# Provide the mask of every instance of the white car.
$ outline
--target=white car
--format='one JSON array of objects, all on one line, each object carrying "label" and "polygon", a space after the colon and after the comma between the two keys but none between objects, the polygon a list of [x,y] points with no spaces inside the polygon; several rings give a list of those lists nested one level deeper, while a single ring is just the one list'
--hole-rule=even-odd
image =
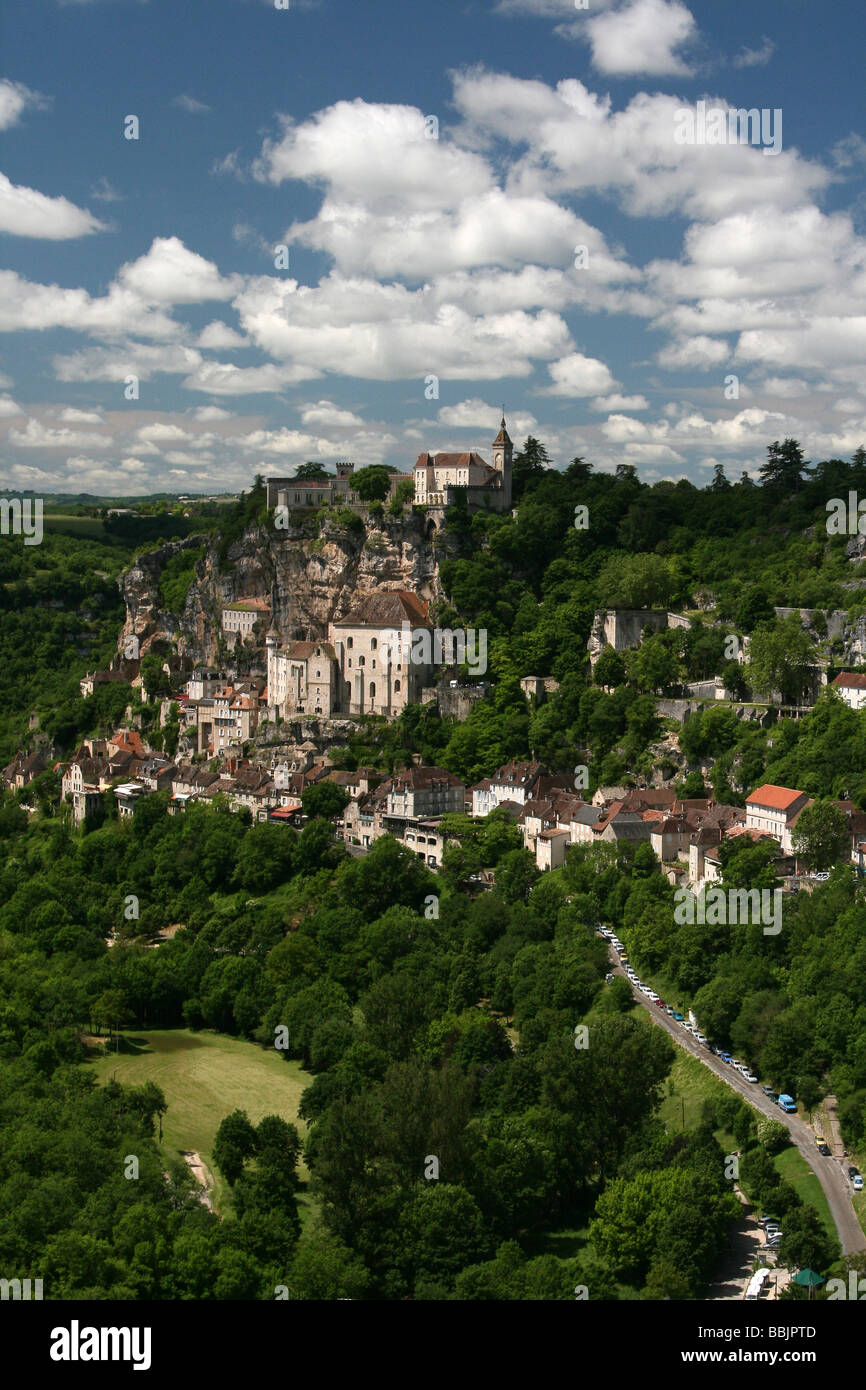
[{"label": "white car", "polygon": [[702,1032],[696,1031],[694,1034],[695,1038],[699,1043],[703,1044],[707,1044],[707,1037]]},{"label": "white car", "polygon": [[830,876],[829,872],[823,871],[825,872],[817,872],[812,875],[813,880],[817,882],[825,882],[829,880]]},{"label": "white car", "polygon": [[862,1175],[858,1174],[852,1180],[852,1187],[855,1192],[859,1192],[863,1190],[864,1183]]},{"label": "white car", "polygon": [[659,998],[658,994],[654,991],[651,988],[648,992],[648,997],[652,1002],[656,1002]]},{"label": "white car", "polygon": [[750,1069],[744,1068],[742,1073],[745,1080],[756,1085],[759,1078]]}]

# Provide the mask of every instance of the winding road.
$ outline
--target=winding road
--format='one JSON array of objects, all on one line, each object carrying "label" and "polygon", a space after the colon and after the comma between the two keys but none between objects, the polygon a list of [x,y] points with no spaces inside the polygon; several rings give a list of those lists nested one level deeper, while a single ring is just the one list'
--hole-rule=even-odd
[{"label": "winding road", "polygon": [[[797,1148],[815,1173],[827,1198],[843,1253],[849,1255],[866,1249],[866,1239],[853,1206],[850,1184],[846,1175],[847,1160],[819,1155],[813,1131],[799,1116],[786,1114],[752,1083],[748,1083],[730,1065],[723,1062],[638,990],[632,987],[634,996],[656,1025],[667,1031],[677,1044],[699,1060],[759,1112],[786,1125]],[[628,979],[614,949],[611,945],[609,951],[614,973]]]}]

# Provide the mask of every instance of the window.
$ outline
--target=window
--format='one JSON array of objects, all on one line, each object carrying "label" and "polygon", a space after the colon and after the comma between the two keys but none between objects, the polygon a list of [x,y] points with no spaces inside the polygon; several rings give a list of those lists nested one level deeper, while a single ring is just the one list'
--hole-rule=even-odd
[{"label": "window", "polygon": [[394,689],[395,693],[400,692],[401,687],[401,683],[399,679],[394,682]]},{"label": "window", "polygon": [[346,640],[346,646],[350,651],[353,647],[353,638],[349,636]]},{"label": "window", "polygon": [[365,665],[365,658],[363,655],[359,656],[359,666],[362,667]]},{"label": "window", "polygon": [[377,650],[377,639],[373,638],[372,637],[370,645],[372,650]]},{"label": "window", "polygon": [[371,665],[372,669],[376,669],[376,660],[372,658]]},{"label": "window", "polygon": [[369,686],[369,696],[371,701],[375,699],[376,691],[375,684],[371,682]]}]

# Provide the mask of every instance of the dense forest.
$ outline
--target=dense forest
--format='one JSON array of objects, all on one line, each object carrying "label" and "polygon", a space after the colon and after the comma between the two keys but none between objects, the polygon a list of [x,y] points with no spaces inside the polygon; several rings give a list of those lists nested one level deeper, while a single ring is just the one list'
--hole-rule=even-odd
[{"label": "dense forest", "polygon": [[[80,837],[54,816],[30,822],[11,798],[3,802],[0,879],[0,1144],[5,1160],[0,1192],[0,1257],[4,1266],[49,1279],[52,1296],[142,1298],[271,1298],[280,1286],[299,1298],[567,1299],[703,1297],[737,1207],[725,1175],[723,1134],[740,1149],[751,1189],[785,1216],[789,1258],[826,1270],[839,1253],[815,1215],[771,1166],[780,1136],[732,1093],[706,1105],[698,1128],[671,1133],[657,1114],[676,1049],[634,1004],[625,980],[605,984],[606,949],[592,925],[601,914],[621,925],[642,968],[660,960],[684,998],[695,999],[719,1040],[730,1039],[780,1084],[838,1092],[849,1145],[866,1145],[866,1020],[862,905],[842,877],[786,910],[785,929],[776,940],[744,927],[717,941],[709,929],[674,929],[669,890],[645,846],[618,859],[609,847],[572,851],[565,868],[539,878],[514,829],[493,812],[485,855],[497,863],[497,890],[472,899],[386,836],[363,859],[350,858],[326,821],[312,820],[302,832],[259,824],[218,804],[167,817],[162,793],[145,801],[131,822],[112,821]],[[254,1126],[240,1110],[222,1121],[214,1157],[231,1191],[231,1210],[221,1220],[198,1202],[183,1164],[164,1165],[155,1139],[165,1103],[157,1087],[96,1086],[80,1038],[90,1030],[182,1026],[219,1030],[272,1048],[280,1029],[313,1078],[300,1103],[305,1133],[273,1115]],[[317,1216],[301,1230],[296,1198],[302,1153]],[[558,1255],[557,1236],[582,1228],[579,1253]],[[153,949],[159,929],[180,919],[187,928]],[[123,1177],[130,1154],[140,1161],[136,1183]]]}]

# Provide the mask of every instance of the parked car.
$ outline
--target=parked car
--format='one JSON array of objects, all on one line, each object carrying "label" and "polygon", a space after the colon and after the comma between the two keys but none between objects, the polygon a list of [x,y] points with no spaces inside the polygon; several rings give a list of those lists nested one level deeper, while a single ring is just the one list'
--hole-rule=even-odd
[{"label": "parked car", "polygon": [[671,1017],[675,1017],[675,1011],[672,1006],[666,1004],[665,1008],[665,1012]]},{"label": "parked car", "polygon": [[778,1225],[780,1220],[771,1214],[762,1214],[757,1221],[759,1225],[764,1228],[768,1225]]},{"label": "parked car", "polygon": [[821,1145],[827,1142],[822,1134],[816,1133],[815,1138],[816,1145],[820,1146]]},{"label": "parked car", "polygon": [[830,876],[829,872],[823,871],[825,872],[816,872],[811,877],[817,882],[825,882],[829,880]]},{"label": "parked car", "polygon": [[863,1190],[863,1177],[858,1173],[852,1180],[852,1187],[855,1192],[859,1192]]},{"label": "parked car", "polygon": [[796,1113],[796,1104],[793,1098],[786,1093],[780,1093],[777,1103],[780,1108],[787,1113]]},{"label": "parked car", "polygon": [[818,1145],[818,1152],[824,1156],[831,1156],[831,1151],[829,1147],[826,1143],[821,1143],[823,1144]]},{"label": "parked car", "polygon": [[743,1073],[744,1079],[750,1083],[757,1084],[759,1078],[749,1069],[744,1068]]},{"label": "parked car", "polygon": [[675,1011],[672,1016],[675,1021],[680,1023],[684,1022],[684,1017],[680,1012]]},{"label": "parked car", "polygon": [[662,999],[657,997],[654,1001],[658,1007],[664,1010],[666,1006]]},{"label": "parked car", "polygon": [[705,1045],[708,1041],[706,1035],[699,1031],[695,1031],[695,1037],[698,1042]]},{"label": "parked car", "polygon": [[765,1085],[761,1088],[764,1094],[774,1100],[778,1099],[773,1087]]},{"label": "parked car", "polygon": [[659,997],[656,992],[651,989],[648,992],[648,998],[654,1003],[658,1001]]},{"label": "parked car", "polygon": [[720,1060],[728,1064],[731,1064],[733,1059],[730,1053],[726,1051],[721,1051],[719,1055],[720,1055]]}]

